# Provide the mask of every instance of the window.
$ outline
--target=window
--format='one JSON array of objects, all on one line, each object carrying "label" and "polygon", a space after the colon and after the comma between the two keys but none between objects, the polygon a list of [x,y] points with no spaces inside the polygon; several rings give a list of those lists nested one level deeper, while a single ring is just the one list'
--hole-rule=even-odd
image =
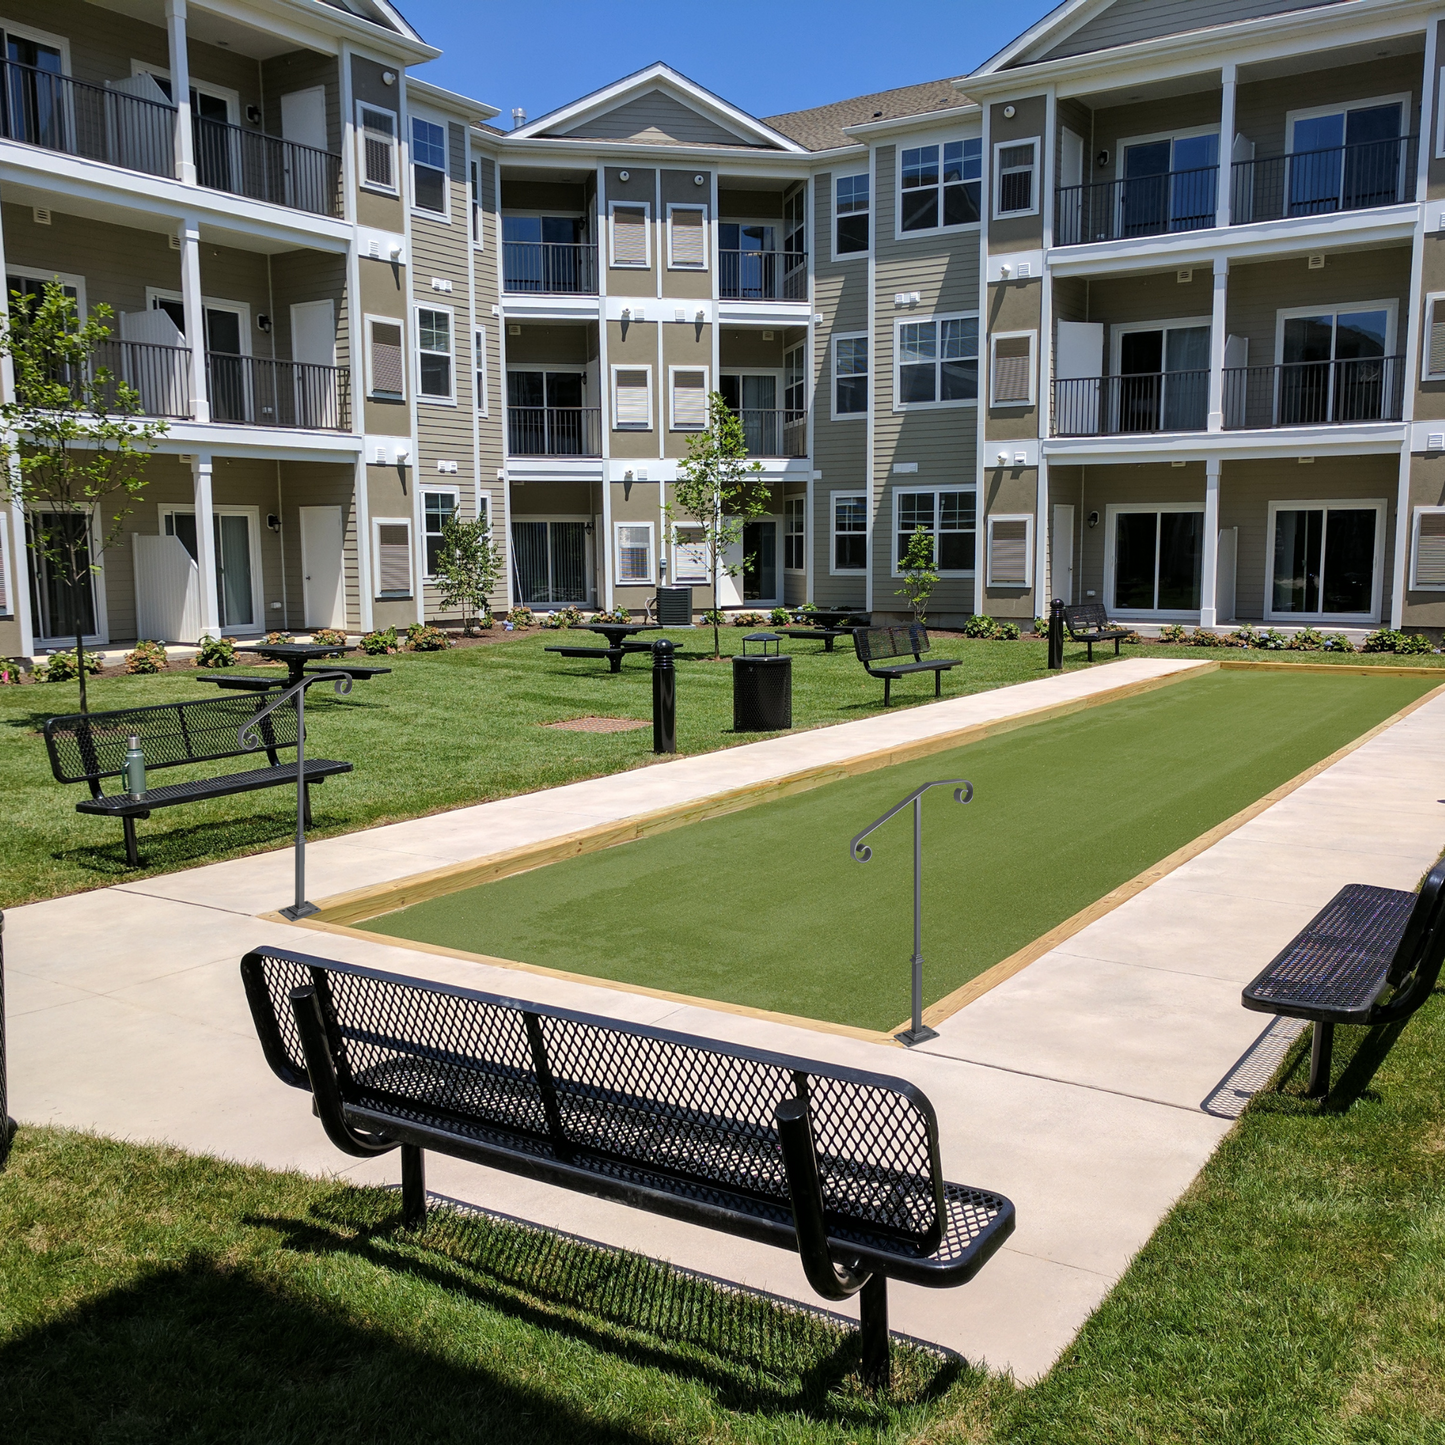
[{"label": "window", "polygon": [[806,566],[806,497],[799,496],[784,498],[784,566],[787,571],[802,572]]},{"label": "window", "polygon": [[14,615],[9,547],[9,529],[4,517],[0,515],[0,619],[9,620]]},{"label": "window", "polygon": [[868,386],[869,364],[867,335],[836,336],[834,340],[834,390],[833,417],[866,415],[869,405]]},{"label": "window", "polygon": [[867,252],[869,248],[869,198],[870,176],[866,174],[838,177],[835,184],[835,256]]},{"label": "window", "polygon": [[1175,321],[1115,328],[1113,339],[1113,368],[1119,380],[1111,387],[1112,429],[1122,433],[1192,430],[1204,430],[1207,422],[1209,353],[1211,325],[1209,318],[1188,318]]},{"label": "window", "polygon": [[473,244],[479,248],[484,247],[484,236],[481,179],[481,163],[474,159],[469,162],[469,189],[471,213],[471,237]]},{"label": "window", "polygon": [[902,232],[926,231],[978,222],[981,180],[982,139],[971,139],[903,149],[900,154],[900,200],[899,225]]},{"label": "window", "polygon": [[711,580],[707,547],[702,529],[696,526],[678,525],[674,533],[672,575],[673,582],[679,584],[707,584]]},{"label": "window", "polygon": [[1036,138],[1021,142],[997,144],[994,148],[994,215],[999,218],[1037,213],[1038,203],[1035,176],[1039,143]]},{"label": "window", "polygon": [[1264,616],[1271,621],[1376,621],[1379,615],[1386,507],[1382,500],[1271,503],[1269,507],[1270,545],[1270,576]]},{"label": "window", "polygon": [[705,270],[707,266],[707,210],[705,206],[669,205],[667,209],[668,253],[668,266],[675,269]]},{"label": "window", "polygon": [[396,189],[396,165],[395,158],[397,131],[395,113],[376,108],[363,102],[358,102],[358,140],[361,153],[362,182],[364,186],[394,193]]},{"label": "window", "polygon": [[1408,120],[1413,111],[1413,96],[1404,94],[1287,113],[1288,153],[1286,189],[1287,214],[1295,217],[1394,204],[1414,199],[1415,177],[1407,163],[1409,147]]},{"label": "window", "polygon": [[1202,503],[1184,503],[1142,507],[1108,507],[1105,570],[1105,607],[1117,611],[1184,615],[1200,609],[1204,531]]},{"label": "window", "polygon": [[405,599],[412,595],[411,519],[375,518],[373,522],[373,542],[375,587],[377,599]]},{"label": "window", "polygon": [[1333,422],[1398,419],[1404,381],[1402,360],[1393,356],[1395,307],[1394,301],[1361,304],[1342,313],[1326,309],[1280,312],[1277,348],[1280,367],[1277,395],[1278,425],[1306,425]]},{"label": "window", "polygon": [[833,493],[831,498],[832,508],[833,547],[831,572],[865,571],[867,566],[868,512],[866,493]]},{"label": "window", "polygon": [[1445,591],[1445,507],[1417,507],[1414,512],[1410,584],[1411,590]]},{"label": "window", "polygon": [[1219,133],[1205,132],[1180,135],[1158,135],[1118,143],[1117,177],[1129,183],[1117,188],[1119,235],[1129,237],[1212,228],[1216,220]]},{"label": "window", "polygon": [[651,264],[650,251],[650,207],[647,203],[630,204],[612,203],[610,210],[610,222],[611,266],[619,267],[649,268]]},{"label": "window", "polygon": [[997,333],[991,337],[992,357],[991,380],[991,406],[1031,406],[1034,401],[1034,373],[1033,356],[1036,333]]},{"label": "window", "polygon": [[977,400],[977,354],[978,324],[976,316],[939,317],[923,322],[896,322],[895,370],[895,410],[910,406],[961,404]]},{"label": "window", "polygon": [[403,327],[399,321],[368,317],[366,322],[368,337],[368,395],[385,400],[402,400],[405,396],[405,356],[403,348]]},{"label": "window", "polygon": [[418,396],[424,399],[454,401],[453,380],[452,319],[450,311],[430,308],[418,308],[416,315],[417,325],[417,374]]},{"label": "window", "polygon": [[458,512],[458,493],[449,489],[444,491],[422,490],[425,574],[429,579],[437,575],[437,560],[442,544],[444,523]]},{"label": "window", "polygon": [[1445,291],[1426,294],[1425,333],[1423,351],[1422,378],[1428,380],[1445,380]]},{"label": "window", "polygon": [[484,328],[477,328],[474,333],[474,371],[475,405],[479,413],[484,416],[489,415],[489,407],[487,373],[487,357],[486,334]]},{"label": "window", "polygon": [[411,117],[411,153],[413,184],[413,204],[418,208],[432,213],[447,214],[446,132],[443,126],[418,117]]},{"label": "window", "polygon": [[669,371],[670,383],[671,409],[670,425],[672,430],[701,430],[706,427],[708,416],[708,373],[706,368],[674,368]]},{"label": "window", "polygon": [[1032,539],[1033,519],[1032,515],[989,515],[987,527],[988,546],[986,583],[989,587],[1026,589],[1032,586]]},{"label": "window", "polygon": [[616,559],[616,580],[618,585],[650,584],[654,581],[653,564],[653,525],[649,523],[615,523]]},{"label": "window", "polygon": [[896,545],[893,570],[897,576],[913,532],[920,526],[934,536],[934,565],[941,575],[959,575],[973,572],[975,566],[976,496],[974,489],[935,491],[894,491],[894,506]]},{"label": "window", "polygon": [[614,430],[648,430],[652,428],[651,367],[636,368],[613,366],[613,390]]}]

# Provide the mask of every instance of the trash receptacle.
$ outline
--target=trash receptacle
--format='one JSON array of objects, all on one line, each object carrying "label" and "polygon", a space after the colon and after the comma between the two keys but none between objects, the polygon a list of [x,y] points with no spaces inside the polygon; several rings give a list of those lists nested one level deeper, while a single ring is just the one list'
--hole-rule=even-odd
[{"label": "trash receptacle", "polygon": [[[747,635],[743,640],[743,653],[733,657],[734,732],[785,730],[791,728],[791,656],[780,654],[780,636],[769,631]],[[754,644],[758,650],[749,653],[749,644]]]},{"label": "trash receptacle", "polygon": [[693,608],[692,601],[692,588],[687,586],[660,586],[657,591],[656,622],[665,627],[688,627],[692,625]]}]

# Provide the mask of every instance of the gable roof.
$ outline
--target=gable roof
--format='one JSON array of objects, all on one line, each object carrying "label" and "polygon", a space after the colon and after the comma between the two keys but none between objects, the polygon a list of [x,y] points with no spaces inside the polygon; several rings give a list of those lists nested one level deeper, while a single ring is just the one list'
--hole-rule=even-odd
[{"label": "gable roof", "polygon": [[790,137],[808,151],[821,151],[858,144],[855,138],[846,133],[846,128],[861,124],[963,108],[974,103],[948,79],[941,79],[852,98],[815,108],[765,117],[765,124]]}]

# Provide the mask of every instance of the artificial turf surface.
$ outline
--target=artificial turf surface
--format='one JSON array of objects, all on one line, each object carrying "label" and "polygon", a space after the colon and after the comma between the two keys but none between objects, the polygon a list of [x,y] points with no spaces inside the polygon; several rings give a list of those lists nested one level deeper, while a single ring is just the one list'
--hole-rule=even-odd
[{"label": "artificial turf surface", "polygon": [[911,828],[903,815],[872,836],[873,859],[861,865],[848,856],[848,840],[924,780],[967,777],[977,791],[965,809],[942,789],[926,798],[924,813],[924,998],[936,1000],[1399,710],[1436,684],[1427,677],[1232,672],[1213,673],[803,793],[417,904],[358,925],[378,933],[696,996],[877,1030],[895,1027],[908,1013],[911,940]]}]

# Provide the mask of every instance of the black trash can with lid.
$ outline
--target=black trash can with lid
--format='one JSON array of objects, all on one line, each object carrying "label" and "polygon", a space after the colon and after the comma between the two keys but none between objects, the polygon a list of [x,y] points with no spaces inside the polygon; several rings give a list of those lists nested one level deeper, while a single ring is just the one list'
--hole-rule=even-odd
[{"label": "black trash can with lid", "polygon": [[[757,632],[743,638],[743,653],[733,657],[734,732],[785,730],[791,728],[791,656],[780,654],[780,636],[770,632]],[[754,644],[756,650],[749,652],[749,644]]]}]

